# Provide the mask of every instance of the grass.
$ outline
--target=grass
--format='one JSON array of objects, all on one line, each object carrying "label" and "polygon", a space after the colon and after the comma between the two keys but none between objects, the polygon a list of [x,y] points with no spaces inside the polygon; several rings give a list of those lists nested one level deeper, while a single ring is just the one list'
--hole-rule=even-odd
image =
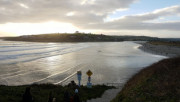
[{"label": "grass", "polygon": [[178,58],[176,58],[166,59],[152,65],[142,70],[129,80],[121,91],[111,102],[180,102],[180,57]]},{"label": "grass", "polygon": [[[22,100],[23,93],[25,92],[26,87],[31,87],[31,93],[33,97],[34,101],[35,102],[47,102],[48,100],[49,93],[52,92],[53,97],[55,97],[57,102],[63,102],[64,93],[67,89],[69,91],[72,96],[74,93],[74,89],[70,88],[68,88],[68,86],[55,85],[49,84],[39,84],[41,85],[33,84],[35,85],[31,85],[15,86],[7,86],[1,85],[0,88],[0,102],[21,102]],[[115,87],[113,87],[102,85],[95,85],[90,89],[84,86],[81,86],[81,88],[79,88],[79,92],[80,98],[82,101],[86,101],[86,100],[99,97],[103,94],[105,90],[110,89]]]}]

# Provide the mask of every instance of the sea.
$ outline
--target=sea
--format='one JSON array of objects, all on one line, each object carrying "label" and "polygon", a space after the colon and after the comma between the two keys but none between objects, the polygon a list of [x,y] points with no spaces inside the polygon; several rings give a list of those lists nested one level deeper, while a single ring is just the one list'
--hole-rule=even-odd
[{"label": "sea", "polygon": [[148,66],[161,60],[167,58],[164,56],[156,55],[144,52],[137,48],[142,46],[136,42],[129,41],[119,42],[91,42],[69,43],[50,43],[30,42],[10,41],[6,41],[0,40],[0,85],[8,85],[12,86],[16,85],[39,84],[46,83],[66,85],[73,80],[77,83],[78,82],[77,75],[77,70],[82,72],[81,84],[85,85],[88,81],[88,77],[87,72],[89,70],[93,73],[91,76],[91,83],[95,84],[118,83],[123,86],[131,77],[137,73],[142,69]]}]

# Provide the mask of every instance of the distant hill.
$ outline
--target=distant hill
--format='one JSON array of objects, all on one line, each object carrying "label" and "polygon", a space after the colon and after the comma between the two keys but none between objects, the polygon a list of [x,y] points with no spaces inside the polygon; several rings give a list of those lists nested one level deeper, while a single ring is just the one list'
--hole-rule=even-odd
[{"label": "distant hill", "polygon": [[57,33],[59,34],[48,34],[32,35],[28,35],[16,37],[7,37],[1,38],[5,40],[16,41],[22,41],[39,42],[102,42],[119,41],[155,41],[160,39],[155,37],[139,36],[112,36],[100,34],[94,34],[78,33],[59,33],[61,34]]},{"label": "distant hill", "polygon": [[167,41],[173,41],[178,42],[176,41],[180,42],[180,38],[162,38],[162,40]]}]

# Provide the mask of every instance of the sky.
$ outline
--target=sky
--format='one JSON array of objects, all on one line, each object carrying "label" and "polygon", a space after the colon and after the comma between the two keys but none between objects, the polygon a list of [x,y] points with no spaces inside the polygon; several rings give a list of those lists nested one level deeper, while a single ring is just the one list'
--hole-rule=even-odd
[{"label": "sky", "polygon": [[54,33],[72,33],[76,31],[88,33],[93,33],[111,35],[127,35],[146,36],[161,37],[180,38],[180,0],[0,0],[0,37],[7,36],[16,36],[37,34]]}]

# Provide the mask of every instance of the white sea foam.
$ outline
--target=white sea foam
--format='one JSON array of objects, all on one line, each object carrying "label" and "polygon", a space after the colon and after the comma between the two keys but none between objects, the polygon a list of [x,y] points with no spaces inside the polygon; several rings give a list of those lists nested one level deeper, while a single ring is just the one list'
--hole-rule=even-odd
[{"label": "white sea foam", "polygon": [[32,43],[23,42],[13,43],[14,42],[10,43],[10,42],[5,43],[4,41],[0,41],[0,64],[14,64],[22,62],[26,62],[42,58],[53,56],[62,55],[68,53],[69,53],[83,49],[88,47],[91,46],[84,43],[75,43],[77,44],[71,43]]}]

